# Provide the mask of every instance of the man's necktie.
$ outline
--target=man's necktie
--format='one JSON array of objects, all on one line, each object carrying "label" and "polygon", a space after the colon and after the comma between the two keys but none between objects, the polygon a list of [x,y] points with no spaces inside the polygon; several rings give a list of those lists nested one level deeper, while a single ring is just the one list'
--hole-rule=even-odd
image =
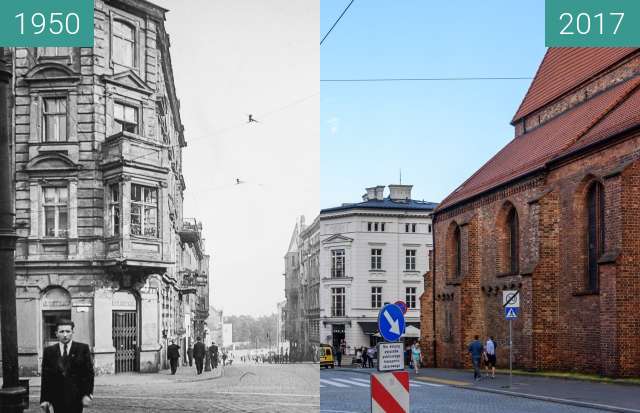
[{"label": "man's necktie", "polygon": [[69,360],[67,346],[68,348],[68,343],[64,343],[63,348],[63,358],[62,356],[64,375],[66,376],[68,372],[69,368]]},{"label": "man's necktie", "polygon": [[63,352],[63,357],[66,359],[68,357],[68,353],[67,348],[68,344],[66,343],[64,343]]}]

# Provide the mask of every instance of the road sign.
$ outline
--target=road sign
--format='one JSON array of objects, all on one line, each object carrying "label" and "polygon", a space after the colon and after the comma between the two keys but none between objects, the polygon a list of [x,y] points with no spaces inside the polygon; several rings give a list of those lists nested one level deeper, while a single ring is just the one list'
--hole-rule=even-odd
[{"label": "road sign", "polygon": [[503,291],[503,307],[513,307],[517,308],[520,307],[519,292],[518,290],[507,290]]},{"label": "road sign", "polygon": [[380,342],[377,347],[378,359],[378,371],[385,372],[385,371],[404,370],[404,352],[403,343],[399,342],[389,343],[384,343]]},{"label": "road sign", "polygon": [[517,307],[505,307],[505,316],[507,320],[514,319],[516,319],[518,316],[518,312],[519,308]]},{"label": "road sign", "polygon": [[403,314],[406,314],[407,310],[407,306],[405,302],[401,300],[394,302],[395,306],[396,305],[401,309]]},{"label": "road sign", "polygon": [[393,342],[399,340],[405,329],[405,320],[401,309],[396,304],[387,304],[379,311],[378,322],[378,330],[385,341]]},{"label": "road sign", "polygon": [[381,373],[372,373],[370,386],[371,392],[371,413],[409,413],[410,409],[409,380],[409,376],[408,372],[402,371],[403,372]]}]

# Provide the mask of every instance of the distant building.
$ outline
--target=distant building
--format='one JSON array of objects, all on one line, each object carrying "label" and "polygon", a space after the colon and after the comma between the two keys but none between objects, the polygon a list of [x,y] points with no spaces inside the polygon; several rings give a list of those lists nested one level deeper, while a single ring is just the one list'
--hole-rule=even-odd
[{"label": "distant building", "polygon": [[320,286],[319,267],[319,219],[315,220],[308,228],[302,215],[295,225],[285,257],[285,293],[286,297],[285,320],[285,338],[290,344],[290,357],[295,360],[313,360],[319,343],[319,290]]},{"label": "distant building", "polygon": [[223,338],[222,343],[223,347],[228,347],[232,345],[233,343],[233,325],[230,323],[224,323],[223,326]]},{"label": "distant building", "polygon": [[219,346],[223,344],[224,341],[223,336],[223,311],[215,309],[214,307],[210,307],[210,315],[207,321],[211,336],[211,342],[212,342]]},{"label": "distant building", "polygon": [[393,303],[400,300],[407,304],[406,320],[408,324],[420,328],[420,296],[423,291],[423,275],[428,269],[428,255],[432,248],[432,224],[431,215],[437,204],[411,199],[412,185],[389,185],[389,196],[384,196],[385,186],[367,188],[362,202],[345,204],[332,208],[322,209],[319,219],[319,271],[321,279],[320,302],[320,340],[337,347],[344,338],[350,353],[355,347],[375,345],[380,338],[376,336],[379,309],[386,303]]}]

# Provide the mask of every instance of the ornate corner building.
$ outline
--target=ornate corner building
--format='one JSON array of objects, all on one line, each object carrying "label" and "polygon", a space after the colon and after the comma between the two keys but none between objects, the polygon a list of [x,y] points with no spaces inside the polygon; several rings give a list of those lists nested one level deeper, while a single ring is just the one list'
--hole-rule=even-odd
[{"label": "ornate corner building", "polygon": [[497,337],[499,364],[508,365],[508,327],[502,307],[502,290],[519,290],[521,307],[518,319],[513,322],[513,348],[515,365],[520,368],[543,370],[574,370],[616,376],[636,376],[640,374],[640,325],[636,314],[640,304],[640,134],[640,50],[628,48],[551,48],[547,52],[512,122],[516,137],[443,201],[434,213],[434,249],[432,271],[425,276],[425,293],[422,297],[422,344],[427,350],[429,361],[442,367],[470,365],[466,347],[475,334]]},{"label": "ornate corner building", "polygon": [[74,339],[91,344],[94,354],[98,373],[151,372],[167,366],[164,351],[170,338],[179,340],[184,349],[196,335],[204,335],[209,306],[209,256],[205,253],[201,223],[183,217],[183,193],[186,187],[182,173],[182,151],[186,144],[174,83],[164,9],[143,0],[95,0],[95,48],[48,47],[10,49],[14,83],[13,123],[16,225],[19,237],[16,250],[17,305],[21,375],[37,374],[43,348],[55,340],[54,324],[58,318],[70,318],[76,324]]}]

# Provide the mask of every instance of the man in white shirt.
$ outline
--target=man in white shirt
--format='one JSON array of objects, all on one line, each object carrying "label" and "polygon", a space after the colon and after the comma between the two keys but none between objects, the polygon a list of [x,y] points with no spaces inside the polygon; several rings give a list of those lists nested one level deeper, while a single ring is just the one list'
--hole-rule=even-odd
[{"label": "man in white shirt", "polygon": [[492,336],[486,340],[485,347],[485,356],[486,354],[485,363],[486,372],[487,378],[489,375],[489,367],[491,367],[491,378],[495,378],[496,354],[496,345],[494,340]]}]

